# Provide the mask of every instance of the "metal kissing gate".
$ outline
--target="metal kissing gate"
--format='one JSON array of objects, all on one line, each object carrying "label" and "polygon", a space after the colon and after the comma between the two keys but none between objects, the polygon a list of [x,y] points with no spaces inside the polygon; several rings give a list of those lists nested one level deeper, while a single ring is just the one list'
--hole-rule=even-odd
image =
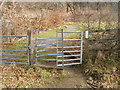
[{"label": "metal kissing gate", "polygon": [[[49,63],[50,62],[56,62],[55,66],[64,66],[73,65],[82,64],[82,46],[83,36],[83,32],[81,31],[66,31],[60,30],[58,31],[57,29],[56,34],[56,36],[51,38],[52,37],[45,38],[47,37],[43,38],[42,39],[42,35],[41,37],[38,32],[36,35],[36,63],[39,64],[43,64],[40,62],[45,62],[45,61]],[[76,36],[77,34],[79,38],[73,38],[73,37],[71,38],[68,36],[72,35]],[[41,33],[45,31],[39,31]]]},{"label": "metal kissing gate", "polygon": [[[93,47],[88,48],[88,39],[90,42],[89,36],[89,32],[87,31],[79,31],[57,30],[46,30],[48,31],[42,30],[35,30],[36,34],[35,36],[36,36],[35,40],[33,39],[35,42],[35,46],[31,44],[31,37],[32,35],[30,30],[29,30],[26,35],[0,35],[0,61],[1,59],[0,63],[5,63],[9,64],[13,63],[18,64],[31,64],[31,56],[32,54],[35,55],[35,59],[32,60],[35,60],[36,58],[36,64],[38,65],[51,66],[64,66],[73,65],[82,64],[82,60],[83,42],[83,32],[84,32],[86,40],[85,43],[85,49],[86,47],[85,53],[89,55],[87,51],[88,50],[92,50],[95,48]],[[114,35],[117,35],[113,33],[113,38],[107,39],[105,39],[109,37],[104,38],[100,39],[103,41],[103,40],[107,43],[106,40],[114,40]],[[96,37],[94,34],[94,38],[92,35],[91,41],[96,41],[98,37],[98,35]],[[98,51],[109,49],[104,46],[104,48],[99,48]],[[33,53],[30,51],[34,51],[34,47],[35,48],[35,52]],[[92,32],[99,32],[97,31],[89,31]],[[117,45],[117,44],[116,40],[113,42],[116,42],[116,47]],[[101,45],[101,41],[97,44],[100,44]],[[100,37],[102,35],[100,34],[99,34]],[[103,44],[103,45],[107,45],[108,44]],[[113,54],[115,54],[116,55],[115,51]],[[99,31],[100,32],[104,32],[103,31]],[[108,34],[110,35],[109,32]],[[115,50],[114,47],[113,49]],[[92,46],[94,46],[93,44]],[[109,42],[108,43],[109,45]],[[107,56],[107,53],[106,54]]]},{"label": "metal kissing gate", "polygon": [[[40,30],[36,32],[35,44],[36,64],[40,65],[44,65],[46,66],[50,65],[55,66],[64,66],[73,65],[82,64],[82,50],[83,32],[81,31],[70,31],[56,30],[48,31]],[[2,49],[0,51],[0,60],[2,60],[0,63],[4,63],[13,64],[11,63],[20,64],[31,64],[31,44],[31,31],[28,31],[27,35],[0,35],[1,39],[2,37],[2,41],[0,44],[2,47]],[[20,39],[24,41],[19,41]],[[46,35],[48,36],[45,36]],[[19,40],[16,40],[17,39]]]}]

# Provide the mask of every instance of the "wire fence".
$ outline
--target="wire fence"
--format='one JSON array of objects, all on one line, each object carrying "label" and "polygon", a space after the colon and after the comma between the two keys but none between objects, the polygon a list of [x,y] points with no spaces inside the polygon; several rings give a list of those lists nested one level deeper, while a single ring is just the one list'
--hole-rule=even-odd
[{"label": "wire fence", "polygon": [[86,54],[90,56],[88,57],[95,58],[96,58],[99,53],[100,53],[105,57],[117,57],[118,55],[119,50],[118,48],[118,44],[120,41],[118,40],[118,36],[117,32],[118,34],[118,29],[111,29],[107,30],[97,30],[89,31],[89,38],[87,39],[85,39],[86,45],[85,44],[86,48]]}]

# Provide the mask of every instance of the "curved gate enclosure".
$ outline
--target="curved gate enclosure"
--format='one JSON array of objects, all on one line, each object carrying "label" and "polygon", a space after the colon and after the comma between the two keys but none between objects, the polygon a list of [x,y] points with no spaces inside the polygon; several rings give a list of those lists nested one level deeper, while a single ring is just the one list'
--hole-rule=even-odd
[{"label": "curved gate enclosure", "polygon": [[[72,31],[55,30],[54,30],[52,31],[37,31],[36,36],[36,63],[42,65],[62,66],[71,65],[82,64],[82,44],[83,32],[75,31],[72,32]],[[76,38],[76,36],[77,34],[78,35],[77,37],[79,38]],[[46,34],[47,33],[49,34]],[[54,35],[51,35],[52,34]],[[45,36],[46,35],[48,36]]]},{"label": "curved gate enclosure", "polygon": [[54,61],[57,61],[57,46],[56,48],[57,44],[57,42],[58,40],[61,44],[62,38],[61,34],[60,36],[59,34],[57,38],[56,31],[58,30],[47,31],[39,30],[41,31],[36,31],[36,46],[35,44],[36,48],[36,63],[42,65],[48,65],[48,63],[51,67],[51,65],[54,66],[56,65],[56,62]]}]

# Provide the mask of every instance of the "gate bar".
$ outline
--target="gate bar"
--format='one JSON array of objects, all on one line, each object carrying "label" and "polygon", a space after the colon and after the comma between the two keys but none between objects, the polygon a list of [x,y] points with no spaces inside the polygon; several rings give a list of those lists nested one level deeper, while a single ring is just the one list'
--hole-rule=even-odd
[{"label": "gate bar", "polygon": [[62,39],[50,38],[36,38],[36,40],[60,40]]},{"label": "gate bar", "polygon": [[0,62],[0,63],[4,63],[13,64],[29,64],[27,63],[16,62]]},{"label": "gate bar", "polygon": [[79,31],[62,31],[64,32],[58,31],[58,33],[82,33]]},{"label": "gate bar", "polygon": [[25,59],[15,58],[0,58],[2,61],[2,59],[5,60],[27,60],[29,59]]},{"label": "gate bar", "polygon": [[[65,55],[62,57],[67,57],[76,56],[80,56],[80,54],[76,55]],[[61,57],[63,56],[59,56],[57,57]]]},{"label": "gate bar", "polygon": [[27,52],[27,50],[0,50],[1,51],[9,51],[20,52]]},{"label": "gate bar", "polygon": [[38,58],[38,60],[50,61],[54,61],[63,60],[61,59],[46,59]]},{"label": "gate bar", "polygon": [[23,55],[11,54],[0,54],[0,56],[26,56],[28,55]]},{"label": "gate bar", "polygon": [[27,35],[0,35],[0,37],[27,37]]},{"label": "gate bar", "polygon": [[41,46],[37,46],[35,47],[44,48],[78,48],[82,46],[72,46],[60,47],[45,47]]},{"label": "gate bar", "polygon": [[65,41],[77,41],[82,39],[62,39]]},{"label": "gate bar", "polygon": [[[71,63],[67,64],[64,64],[64,66],[73,65],[80,64],[82,63]],[[62,64],[57,65],[60,66],[62,66]]]},{"label": "gate bar", "polygon": [[1,44],[28,44],[26,43],[0,43]]},{"label": "gate bar", "polygon": [[[81,59],[82,58],[79,58],[75,59],[66,59],[63,61],[76,61]],[[63,60],[58,60],[60,62]]]},{"label": "gate bar", "polygon": [[[74,50],[76,51],[64,51],[65,52],[82,52],[78,50]],[[62,52],[62,51],[58,51],[58,52]]]},{"label": "gate bar", "polygon": [[37,55],[51,55],[49,56],[54,55],[63,55],[61,54],[50,54],[40,53]]}]

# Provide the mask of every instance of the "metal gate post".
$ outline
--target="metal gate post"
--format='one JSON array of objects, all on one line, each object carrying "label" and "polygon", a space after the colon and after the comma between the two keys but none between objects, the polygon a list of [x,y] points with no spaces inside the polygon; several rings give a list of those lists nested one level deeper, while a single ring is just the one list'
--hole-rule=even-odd
[{"label": "metal gate post", "polygon": [[[57,67],[58,65],[58,40],[56,40],[56,44],[57,50],[56,48],[57,52],[56,59],[57,60],[56,63]],[[58,39],[58,32],[56,30],[56,39]]]},{"label": "metal gate post", "polygon": [[36,49],[35,47],[36,51],[36,64],[38,64],[37,54],[38,46],[37,48],[38,41],[36,40],[38,35],[38,31],[39,33],[38,29],[35,33],[36,37],[35,35],[35,45]]},{"label": "metal gate post", "polygon": [[[0,35],[2,35],[2,22],[1,17],[0,18]],[[0,37],[0,43],[2,43],[2,37]],[[2,45],[0,45],[0,50],[2,50]],[[0,52],[1,55],[0,58],[2,58],[2,52]],[[2,15],[1,10],[0,12],[0,16]],[[1,59],[0,62],[1,62],[3,61]],[[1,64],[3,63],[0,63],[1,65],[3,65]]]},{"label": "metal gate post", "polygon": [[80,42],[81,47],[80,47],[81,49],[80,52],[81,50],[80,55],[81,53],[81,58],[80,62],[82,65],[82,58],[83,46],[83,30],[81,33],[81,44]]},{"label": "metal gate post", "polygon": [[63,33],[63,29],[61,30],[62,32],[62,67],[64,67],[64,43],[63,39],[64,39]]}]

